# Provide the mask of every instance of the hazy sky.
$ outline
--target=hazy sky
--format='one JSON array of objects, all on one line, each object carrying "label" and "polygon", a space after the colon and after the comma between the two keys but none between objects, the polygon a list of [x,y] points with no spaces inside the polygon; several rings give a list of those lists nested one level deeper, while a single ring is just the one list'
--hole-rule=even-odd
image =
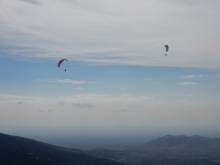
[{"label": "hazy sky", "polygon": [[[0,113],[0,125],[18,125],[60,127],[109,129],[118,127],[136,129],[170,126],[209,126],[220,125],[220,45],[220,0],[214,0],[119,0],[14,0],[6,1],[0,0]],[[68,58],[58,69],[57,62],[63,58]],[[166,43],[171,48],[165,57],[165,47]]]}]

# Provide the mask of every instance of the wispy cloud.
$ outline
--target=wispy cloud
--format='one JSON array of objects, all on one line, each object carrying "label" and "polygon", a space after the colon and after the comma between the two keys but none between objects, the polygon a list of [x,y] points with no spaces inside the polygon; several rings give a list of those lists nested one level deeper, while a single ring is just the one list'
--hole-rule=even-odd
[{"label": "wispy cloud", "polygon": [[184,75],[180,78],[183,79],[185,79],[198,78],[202,77],[202,75]]},{"label": "wispy cloud", "polygon": [[45,82],[60,83],[69,83],[75,85],[82,84],[91,83],[93,82],[89,82],[84,80],[78,80],[64,79],[44,79],[46,80],[43,79],[41,80],[37,80],[40,82]]},{"label": "wispy cloud", "polygon": [[196,85],[198,83],[194,82],[183,82],[179,83],[179,85]]},{"label": "wispy cloud", "polygon": [[73,89],[77,90],[81,91],[79,90],[83,90],[85,89],[81,87],[77,87]]},{"label": "wispy cloud", "polygon": [[7,103],[13,103],[14,105],[15,101],[18,105],[20,105],[24,103],[26,104],[27,102],[27,104],[40,103],[44,102],[44,100],[54,100],[48,97],[40,97],[28,96],[18,95],[4,94],[0,94],[0,104],[1,102],[4,103],[2,102]]}]

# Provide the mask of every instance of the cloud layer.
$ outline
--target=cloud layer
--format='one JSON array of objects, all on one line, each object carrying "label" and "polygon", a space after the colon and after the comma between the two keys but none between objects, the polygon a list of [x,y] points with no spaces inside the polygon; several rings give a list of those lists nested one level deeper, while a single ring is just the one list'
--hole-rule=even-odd
[{"label": "cloud layer", "polygon": [[[219,50],[218,46],[220,34],[219,30],[220,4],[219,0],[214,0],[209,2],[196,0],[192,2],[175,1],[171,0],[164,1],[160,0],[113,0],[110,2],[106,0],[100,0],[82,1],[76,0],[72,1],[66,0],[19,0],[15,1],[0,1],[0,46],[4,48],[4,53],[15,58],[45,58],[50,59],[67,57],[70,61],[74,60],[100,64],[120,64],[141,65],[156,66],[215,67],[219,68],[220,62]],[[164,44],[171,46],[167,57],[164,55],[165,51]]]},{"label": "cloud layer", "polygon": [[[107,96],[90,94],[77,95],[67,98],[59,98],[55,99],[47,98],[30,97],[13,95],[0,94],[0,101],[1,111],[0,121],[5,124],[16,125],[27,125],[61,127],[76,127],[80,125],[80,128],[86,127],[87,128],[100,128],[104,129],[109,128],[141,128],[145,129],[150,127],[161,126],[176,126],[199,125],[201,126],[208,123],[211,125],[220,124],[218,119],[219,113],[219,103],[202,102],[192,102],[188,100],[155,101],[152,97],[141,96],[133,97],[126,95],[119,97],[112,98]],[[16,104],[22,100],[22,104],[18,105]],[[207,106],[210,109],[207,111]]]}]

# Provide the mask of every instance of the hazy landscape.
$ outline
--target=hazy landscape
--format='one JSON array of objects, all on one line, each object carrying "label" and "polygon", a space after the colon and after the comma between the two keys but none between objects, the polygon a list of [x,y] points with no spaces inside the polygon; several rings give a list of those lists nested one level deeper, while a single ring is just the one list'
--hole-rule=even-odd
[{"label": "hazy landscape", "polygon": [[219,144],[220,132],[220,51],[219,47],[220,35],[220,0],[214,0],[48,0],[0,0],[0,165],[67,165],[71,164],[78,165],[168,165],[220,165],[220,148]]},{"label": "hazy landscape", "polygon": [[91,149],[101,148],[110,149],[117,149],[115,150],[121,149],[132,148],[141,146],[148,142],[164,136],[168,134],[176,136],[183,135],[190,136],[199,135],[204,137],[219,138],[220,136],[220,131],[218,126],[206,127],[201,128],[196,126],[191,128],[187,127],[173,127],[149,128],[136,130],[132,129],[118,129],[116,128],[111,130],[95,129],[96,128],[90,129],[76,129],[72,128],[44,127],[20,126],[6,125],[0,125],[0,132],[2,133],[29,138],[59,146],[70,148],[76,148],[84,150]]},{"label": "hazy landscape", "polygon": [[[220,165],[220,138],[213,138],[198,136],[184,136],[186,135],[177,136],[167,135],[145,143],[145,144],[137,146],[122,148],[120,147],[112,149],[98,148],[85,150],[81,150],[76,148],[65,147],[54,145],[16,136],[11,136],[4,134],[0,134],[0,163],[9,165],[18,163],[21,164],[55,164],[59,165],[64,164],[68,165],[69,164],[86,164],[91,165],[96,164],[117,165],[121,164],[130,165],[153,165],[151,164],[160,165],[170,164],[175,165],[185,164],[194,165],[200,164],[207,165]],[[109,139],[105,139],[107,144]]]}]

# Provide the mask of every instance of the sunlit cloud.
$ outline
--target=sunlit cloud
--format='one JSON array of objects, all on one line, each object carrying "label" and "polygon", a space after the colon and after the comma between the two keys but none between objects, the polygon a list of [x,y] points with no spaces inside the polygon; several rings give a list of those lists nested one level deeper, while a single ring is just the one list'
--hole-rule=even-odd
[{"label": "sunlit cloud", "polygon": [[183,82],[179,83],[179,85],[196,85],[198,83],[194,82]]},{"label": "sunlit cloud", "polygon": [[184,75],[180,78],[182,79],[186,79],[195,78],[199,78],[203,76],[201,75]]}]

